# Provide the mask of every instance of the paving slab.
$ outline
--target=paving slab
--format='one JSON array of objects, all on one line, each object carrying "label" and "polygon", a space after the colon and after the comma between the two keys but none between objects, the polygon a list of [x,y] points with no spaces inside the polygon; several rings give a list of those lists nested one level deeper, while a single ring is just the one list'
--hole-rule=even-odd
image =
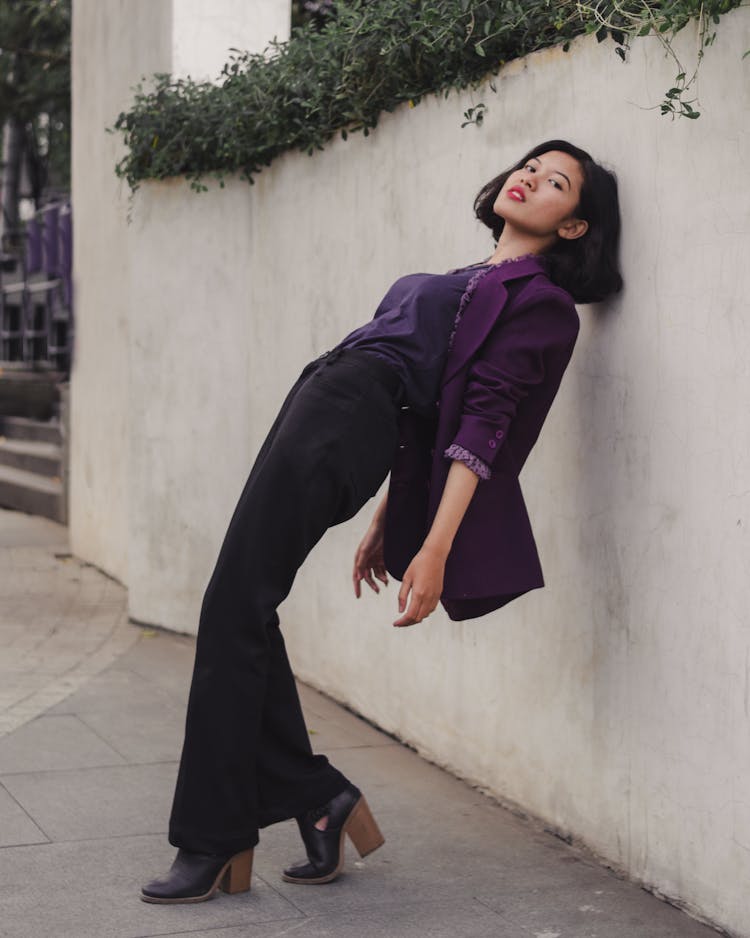
[{"label": "paving slab", "polygon": [[146,628],[140,630],[139,639],[119,661],[112,663],[113,670],[127,670],[136,674],[153,687],[170,696],[182,712],[184,725],[184,713],[187,703],[191,675],[195,652],[195,641],[193,637],[167,633],[157,630]]},{"label": "paving slab", "polygon": [[644,903],[644,891],[632,883],[618,882],[585,885],[570,881],[564,886],[535,887],[528,891],[490,895],[481,889],[476,898],[500,914],[507,920],[521,925],[535,935],[545,934],[583,938],[661,938],[678,935],[682,938],[703,938],[707,932],[706,927],[685,915],[682,911],[664,902],[654,907],[651,901]]},{"label": "paving slab", "polygon": [[44,833],[10,794],[5,787],[0,785],[0,848],[5,847],[30,844],[45,843],[49,840]]},{"label": "paving slab", "polygon": [[0,550],[4,547],[16,548],[31,547],[67,550],[68,544],[68,536],[66,527],[42,517],[32,516],[22,512],[4,509],[0,509]]},{"label": "paving slab", "polygon": [[230,897],[223,895],[209,902],[190,905],[159,906],[143,903],[136,897],[146,868],[158,868],[165,860],[164,837],[147,836],[60,843],[0,850],[0,935],[9,938],[137,938],[235,926],[243,928],[256,923],[300,920],[304,915],[260,877],[254,876],[250,892]]},{"label": "paving slab", "polygon": [[146,680],[132,670],[124,668],[113,669],[98,676],[49,711],[53,716],[72,715],[131,763],[175,761],[180,757],[181,731],[185,716],[185,705],[163,689]]},{"label": "paving slab", "polygon": [[172,791],[176,777],[176,766],[173,762],[140,765],[122,765],[103,768],[90,768],[0,776],[0,780],[15,799],[53,841],[71,841],[95,838],[120,837],[130,834],[166,832]]},{"label": "paving slab", "polygon": [[482,938],[487,935],[496,938],[529,938],[529,932],[505,919],[475,900],[465,899],[457,902],[433,901],[429,903],[413,901],[388,908],[368,908],[352,911],[337,911],[321,916],[306,917],[302,920],[259,924],[237,928],[177,933],[182,938],[275,938],[330,938],[335,935],[350,938]]},{"label": "paving slab", "polygon": [[111,765],[125,763],[123,757],[104,740],[74,715],[47,716],[31,721],[12,734],[0,738],[0,775]]},{"label": "paving slab", "polygon": [[71,556],[67,547],[67,532],[63,526],[19,512],[0,509],[0,736],[10,732],[57,704],[115,661],[140,638],[140,630],[127,620],[126,593],[122,586],[90,565]]}]

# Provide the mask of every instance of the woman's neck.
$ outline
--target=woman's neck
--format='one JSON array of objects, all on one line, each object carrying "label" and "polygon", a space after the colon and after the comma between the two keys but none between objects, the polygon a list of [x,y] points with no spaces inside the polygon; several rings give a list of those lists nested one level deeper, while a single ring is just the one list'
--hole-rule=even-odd
[{"label": "woman's neck", "polygon": [[525,251],[505,253],[499,253],[496,251],[487,261],[486,263],[494,265],[513,260],[534,255],[538,252],[531,251]]},{"label": "woman's neck", "polygon": [[542,254],[550,245],[549,240],[530,236],[525,236],[518,233],[509,231],[509,226],[506,224],[496,245],[495,250],[487,263],[496,264],[507,260],[531,254]]}]

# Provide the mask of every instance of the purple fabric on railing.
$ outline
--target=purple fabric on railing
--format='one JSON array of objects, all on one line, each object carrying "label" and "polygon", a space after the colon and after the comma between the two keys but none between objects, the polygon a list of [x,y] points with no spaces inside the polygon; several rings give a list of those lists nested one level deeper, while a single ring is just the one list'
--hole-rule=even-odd
[{"label": "purple fabric on railing", "polygon": [[58,220],[59,256],[59,270],[62,282],[63,302],[69,309],[72,305],[72,253],[73,248],[72,231],[72,212],[70,204],[66,203],[61,207]]},{"label": "purple fabric on railing", "polygon": [[36,217],[32,217],[26,223],[26,273],[31,274],[35,273],[42,269],[42,234],[39,222]]},{"label": "purple fabric on railing", "polygon": [[62,205],[58,219],[59,253],[59,265],[60,275],[64,277],[67,273],[68,275],[72,269],[72,216],[70,204]]},{"label": "purple fabric on railing", "polygon": [[58,228],[59,204],[52,203],[43,208],[40,213],[42,226],[43,268],[48,277],[59,277],[59,259]]}]

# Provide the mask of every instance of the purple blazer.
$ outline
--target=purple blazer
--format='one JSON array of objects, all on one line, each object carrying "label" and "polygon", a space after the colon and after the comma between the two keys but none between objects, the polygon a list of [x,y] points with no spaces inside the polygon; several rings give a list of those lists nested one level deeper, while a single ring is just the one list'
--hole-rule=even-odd
[{"label": "purple blazer", "polygon": [[426,418],[406,409],[401,412],[399,447],[391,473],[385,527],[385,563],[390,573],[399,580],[426,537],[440,501],[451,462],[443,453],[455,443],[481,458],[491,469],[491,478],[480,481],[459,528],[446,563],[442,604],[451,619],[460,620],[483,615],[544,584],[541,567],[518,476],[542,428],[571,356],[580,325],[571,294],[550,281],[541,258],[531,257],[496,267],[479,279],[464,309],[444,368],[436,417]]}]

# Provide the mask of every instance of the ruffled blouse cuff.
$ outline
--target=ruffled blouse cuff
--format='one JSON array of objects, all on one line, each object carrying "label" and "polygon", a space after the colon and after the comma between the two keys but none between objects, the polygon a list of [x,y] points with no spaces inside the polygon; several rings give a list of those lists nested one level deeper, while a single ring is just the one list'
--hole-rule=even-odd
[{"label": "ruffled blouse cuff", "polygon": [[489,467],[485,462],[475,455],[458,444],[453,444],[445,450],[444,455],[448,458],[462,462],[482,480],[489,480],[491,476],[491,472]]}]

